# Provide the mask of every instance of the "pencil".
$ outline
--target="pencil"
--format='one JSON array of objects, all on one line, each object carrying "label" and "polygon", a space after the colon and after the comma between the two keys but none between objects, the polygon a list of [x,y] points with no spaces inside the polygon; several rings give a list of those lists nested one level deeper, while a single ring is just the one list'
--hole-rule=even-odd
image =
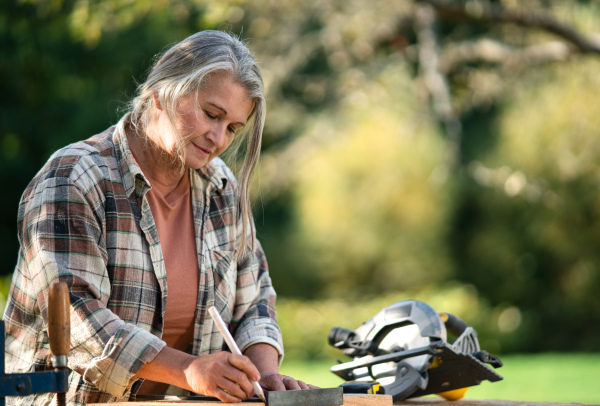
[{"label": "pencil", "polygon": [[[216,323],[226,343],[230,349],[234,354],[242,355],[240,350],[228,329],[220,315],[214,306],[212,306],[207,310],[211,316]],[[252,385],[255,393],[260,399],[266,402],[265,396],[261,387],[258,382],[251,380]]]}]

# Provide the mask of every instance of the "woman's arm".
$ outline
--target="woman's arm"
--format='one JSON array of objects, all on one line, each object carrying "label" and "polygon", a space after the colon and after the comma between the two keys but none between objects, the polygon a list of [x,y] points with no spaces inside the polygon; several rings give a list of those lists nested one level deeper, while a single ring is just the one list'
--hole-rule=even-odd
[{"label": "woman's arm", "polygon": [[[78,164],[75,157],[57,155],[28,187],[20,203],[18,225],[21,248],[5,319],[10,321],[7,333],[11,338],[7,343],[8,365],[15,373],[24,368],[43,368],[39,360],[45,360],[44,338],[47,321],[47,297],[50,284],[55,280],[66,282],[69,287],[71,307],[71,350],[69,356],[69,367],[83,377],[78,385],[77,380],[70,388],[86,383],[79,396],[89,396],[88,387],[94,386],[94,392],[101,391],[117,397],[123,397],[136,379],[134,375],[146,362],[156,357],[166,343],[144,329],[125,322],[108,307],[109,296],[117,289],[124,289],[124,283],[117,287],[113,285],[107,267],[108,256],[104,242],[107,237],[103,224],[105,218],[102,192],[94,175],[98,172],[90,162]],[[71,168],[65,161],[73,163]]]},{"label": "woman's arm", "polygon": [[253,393],[251,380],[260,381],[261,386],[268,390],[288,390],[307,389],[316,387],[278,373],[278,351],[273,347],[267,344],[259,343],[248,348],[242,356],[225,352],[199,357],[194,356],[168,347],[163,348],[154,360],[146,364],[136,375],[140,378],[161,382],[176,386],[192,392],[216,397],[225,402],[239,402],[245,399]]},{"label": "woman's arm", "polygon": [[239,402],[251,395],[253,391],[250,379],[260,381],[260,373],[248,357],[225,352],[197,357],[165,346],[153,360],[143,366],[136,375],[141,378],[177,386],[186,390],[204,395],[213,396],[225,402]]}]

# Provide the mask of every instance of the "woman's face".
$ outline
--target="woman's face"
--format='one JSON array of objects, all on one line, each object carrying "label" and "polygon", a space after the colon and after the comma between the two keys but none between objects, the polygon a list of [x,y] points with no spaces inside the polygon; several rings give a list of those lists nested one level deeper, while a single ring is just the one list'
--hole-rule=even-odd
[{"label": "woman's face", "polygon": [[176,114],[175,121],[179,134],[184,138],[186,156],[185,161],[186,166],[195,169],[201,168],[227,149],[232,142],[236,134],[240,132],[249,117],[253,104],[246,91],[241,85],[233,81],[229,74],[218,73],[210,75],[204,88],[183,98],[180,102]]}]

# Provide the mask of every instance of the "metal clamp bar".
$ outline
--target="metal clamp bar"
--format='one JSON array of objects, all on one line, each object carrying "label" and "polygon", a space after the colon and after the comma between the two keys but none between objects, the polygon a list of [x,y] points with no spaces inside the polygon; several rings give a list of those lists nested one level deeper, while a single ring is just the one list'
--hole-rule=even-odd
[{"label": "metal clamp bar", "polygon": [[68,370],[54,370],[34,373],[8,374],[0,376],[0,394],[3,396],[25,396],[36,393],[61,392],[66,392],[68,389]]}]

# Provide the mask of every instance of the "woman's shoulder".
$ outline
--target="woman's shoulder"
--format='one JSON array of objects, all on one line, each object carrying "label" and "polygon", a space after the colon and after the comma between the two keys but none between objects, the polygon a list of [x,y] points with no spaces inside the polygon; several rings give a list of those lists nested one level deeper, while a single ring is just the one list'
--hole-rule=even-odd
[{"label": "woman's shoulder", "polygon": [[85,140],[76,142],[68,145],[54,152],[32,181],[32,183],[39,183],[51,178],[68,178],[74,181],[84,177],[91,178],[105,177],[108,171],[116,169],[118,165],[116,154],[117,154],[113,140],[114,126]]},{"label": "woman's shoulder", "polygon": [[67,157],[82,158],[95,155],[104,156],[111,154],[109,150],[114,149],[113,134],[115,129],[114,125],[104,131],[85,140],[78,141],[70,144],[58,150],[52,154],[48,161],[50,164],[53,160]]}]

